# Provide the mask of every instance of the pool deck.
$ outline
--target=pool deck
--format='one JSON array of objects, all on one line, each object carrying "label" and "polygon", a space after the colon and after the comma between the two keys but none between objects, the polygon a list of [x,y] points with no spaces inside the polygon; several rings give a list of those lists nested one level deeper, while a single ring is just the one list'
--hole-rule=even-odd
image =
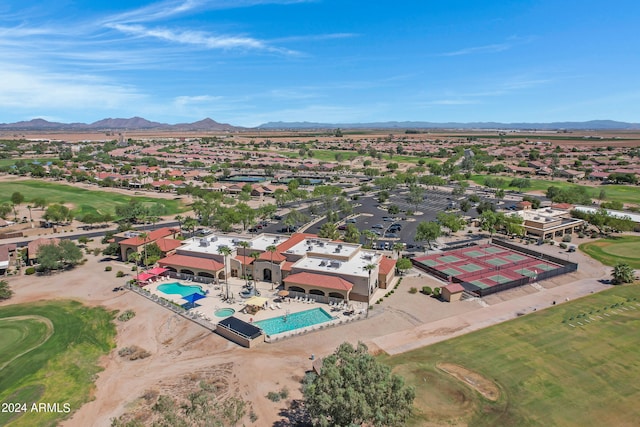
[{"label": "pool deck", "polygon": [[[201,286],[204,291],[208,293],[206,297],[197,301],[197,307],[190,309],[188,313],[196,313],[202,318],[216,324],[225,317],[215,317],[214,312],[219,309],[232,307],[235,311],[234,316],[249,323],[312,309],[317,308],[322,308],[338,320],[349,319],[353,317],[345,314],[345,310],[337,310],[325,303],[305,303],[286,297],[282,300],[277,294],[281,289],[276,288],[272,290],[270,282],[257,282],[256,286],[262,297],[267,299],[267,309],[261,308],[257,313],[251,314],[244,312],[247,299],[239,298],[239,292],[243,290],[244,280],[229,277],[229,295],[235,296],[235,301],[231,303],[223,300],[223,296],[226,292],[226,284],[212,285],[191,282],[172,278],[150,283],[143,288],[158,296],[179,304],[184,304],[185,300],[177,294],[166,294],[157,290],[158,286],[169,283],[179,283],[186,286],[193,285]],[[366,311],[366,303],[353,301],[348,303],[357,313]]]}]

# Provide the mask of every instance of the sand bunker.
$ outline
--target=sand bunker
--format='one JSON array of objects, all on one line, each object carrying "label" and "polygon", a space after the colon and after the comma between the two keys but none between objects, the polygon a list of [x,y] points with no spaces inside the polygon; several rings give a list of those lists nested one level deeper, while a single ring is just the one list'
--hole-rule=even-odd
[{"label": "sand bunker", "polygon": [[437,364],[437,368],[451,375],[457,379],[463,382],[478,392],[487,399],[493,401],[497,401],[500,396],[500,391],[497,385],[483,376],[458,365],[446,363]]}]

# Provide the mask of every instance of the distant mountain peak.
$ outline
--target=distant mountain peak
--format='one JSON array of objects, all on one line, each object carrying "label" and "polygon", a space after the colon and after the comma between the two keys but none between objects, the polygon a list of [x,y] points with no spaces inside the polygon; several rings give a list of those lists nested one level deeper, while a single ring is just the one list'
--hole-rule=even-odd
[{"label": "distant mountain peak", "polygon": [[187,131],[191,130],[220,131],[233,131],[242,129],[229,124],[219,123],[209,118],[204,119],[193,123],[184,123],[172,125],[164,123],[150,121],[141,117],[136,116],[129,118],[106,118],[89,124],[81,123],[66,123],[50,122],[44,119],[40,118],[33,119],[29,121],[23,121],[14,123],[0,124],[0,129],[25,130],[68,130],[72,131],[91,130],[97,131],[110,130],[148,130],[152,129],[172,131],[173,130]]}]

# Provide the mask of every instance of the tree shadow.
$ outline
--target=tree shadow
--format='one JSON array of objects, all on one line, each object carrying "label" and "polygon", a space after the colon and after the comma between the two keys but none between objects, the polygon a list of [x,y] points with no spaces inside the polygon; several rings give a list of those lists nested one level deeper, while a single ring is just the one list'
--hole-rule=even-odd
[{"label": "tree shadow", "polygon": [[273,423],[273,427],[310,427],[313,425],[310,417],[305,408],[302,400],[292,400],[288,406],[280,411],[279,415],[284,418]]}]

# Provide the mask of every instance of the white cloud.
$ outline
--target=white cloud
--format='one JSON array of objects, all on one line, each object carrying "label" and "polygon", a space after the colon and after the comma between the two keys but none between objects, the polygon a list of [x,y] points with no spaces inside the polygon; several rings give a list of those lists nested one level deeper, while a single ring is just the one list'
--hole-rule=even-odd
[{"label": "white cloud", "polygon": [[44,109],[48,111],[57,108],[75,110],[89,109],[96,110],[104,110],[125,108],[142,100],[146,97],[133,88],[115,84],[90,75],[72,75],[52,73],[44,73],[40,70],[28,68],[15,68],[8,64],[0,64],[0,109],[6,110],[23,109]]},{"label": "white cloud", "polygon": [[224,49],[242,47],[256,49],[262,49],[266,48],[265,44],[258,40],[249,37],[227,36],[212,36],[200,31],[187,31],[177,32],[166,29],[149,29],[140,25],[133,25],[115,24],[109,26],[121,32],[137,36],[156,38],[172,42],[185,44],[200,45],[207,48],[220,48]]},{"label": "white cloud", "polygon": [[441,56],[457,56],[474,54],[485,53],[495,53],[505,51],[511,48],[513,45],[506,43],[500,43],[498,44],[492,44],[483,46],[471,47],[449,52],[443,53],[442,52]]}]

